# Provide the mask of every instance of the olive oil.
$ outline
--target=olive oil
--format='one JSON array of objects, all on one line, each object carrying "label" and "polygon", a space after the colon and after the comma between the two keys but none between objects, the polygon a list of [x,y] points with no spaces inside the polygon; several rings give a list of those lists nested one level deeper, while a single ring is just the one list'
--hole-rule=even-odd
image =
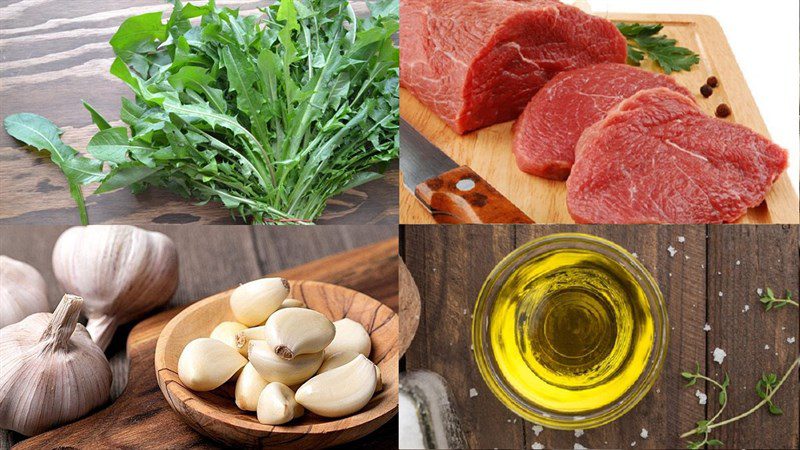
[{"label": "olive oil", "polygon": [[497,289],[497,293],[488,315],[486,339],[496,370],[521,401],[553,413],[581,417],[606,408],[619,401],[637,382],[648,364],[654,345],[654,326],[653,311],[646,292],[635,275],[611,256],[588,248],[554,248],[518,264]]}]

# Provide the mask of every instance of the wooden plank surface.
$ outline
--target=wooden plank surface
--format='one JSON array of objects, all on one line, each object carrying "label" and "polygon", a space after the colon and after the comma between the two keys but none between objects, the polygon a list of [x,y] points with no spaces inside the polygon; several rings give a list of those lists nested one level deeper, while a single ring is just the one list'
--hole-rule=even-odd
[{"label": "wooden plank surface", "polygon": [[[401,236],[404,259],[419,288],[422,300],[420,324],[415,338],[405,356],[406,370],[425,368],[443,375],[453,391],[455,405],[471,448],[529,448],[537,442],[549,448],[572,448],[576,442],[587,448],[631,448],[634,441],[636,448],[685,448],[685,441],[678,436],[691,429],[696,421],[712,415],[714,397],[708,387],[697,385],[709,393],[709,405],[700,405],[693,389],[686,388],[679,372],[693,369],[695,362],[711,369],[711,352],[718,345],[730,354],[721,367],[732,375],[730,412],[740,413],[757,403],[752,390],[761,370],[784,371],[798,354],[798,344],[785,341],[798,333],[797,309],[763,312],[754,289],[768,283],[778,289],[791,289],[796,298],[798,290],[798,226],[581,226],[568,225],[500,226],[404,226]],[[531,424],[514,415],[493,396],[481,378],[470,350],[471,312],[482,283],[493,267],[511,250],[538,236],[567,231],[590,233],[613,240],[635,254],[656,278],[667,303],[671,336],[665,366],[653,389],[638,405],[619,420],[576,437],[573,431],[545,430],[536,437]],[[722,429],[719,435],[728,448],[798,448],[797,375],[776,400],[787,413],[780,417],[768,417],[765,411]],[[723,289],[727,296],[720,302],[716,289]],[[479,395],[470,399],[469,389],[475,388]],[[641,439],[641,429],[647,429],[649,438]],[[712,327],[708,334],[702,329],[707,321]],[[744,303],[750,303],[750,311],[742,313]],[[669,245],[677,251],[670,257]],[[771,352],[762,350],[768,342]]]},{"label": "wooden plank surface", "polygon": [[[455,133],[405,89],[400,89],[401,116],[460,165],[467,165],[513,202],[537,223],[573,223],[566,206],[566,187],[564,182],[548,180],[521,172],[517,167],[512,151],[512,122],[502,123],[460,136]],[[694,94],[702,110],[711,115],[720,103],[728,104],[733,112],[728,120],[745,125],[765,136],[769,133],[719,24],[712,17],[695,15],[611,14],[608,19],[619,21],[657,23],[665,24],[664,33],[700,55],[701,63],[688,72],[679,72],[671,75]],[[785,173],[777,181],[761,206],[750,210],[739,222],[743,223],[799,223],[797,187],[793,185]],[[427,211],[406,203],[414,198],[401,195],[401,223],[428,223]],[[719,77],[720,85],[709,99],[704,99],[698,91],[710,74]],[[657,71],[650,62],[642,67]],[[788,168],[797,172],[797,166]]]},{"label": "wooden plank surface", "polygon": [[[180,261],[180,285],[165,309],[186,305],[220,291],[268,273],[284,271],[285,276],[320,280],[353,288],[384,302],[396,311],[398,307],[396,269],[387,271],[380,269],[392,266],[397,255],[396,228],[391,226],[334,226],[293,228],[212,226],[196,227],[162,225],[146,227],[169,235],[177,245]],[[147,320],[149,325],[137,328],[141,343],[136,347],[140,357],[150,364],[138,373],[130,374],[131,386],[125,391],[130,372],[126,344],[133,325],[124,326],[118,331],[107,352],[110,357],[114,378],[111,396],[127,403],[110,415],[119,419],[100,430],[102,435],[94,435],[94,444],[110,446],[133,445],[139,448],[156,448],[173,443],[179,446],[209,448],[215,445],[192,431],[169,408],[156,383],[152,359],[158,332],[178,311],[173,309]],[[15,227],[1,226],[0,231],[0,253],[29,263],[41,272],[48,285],[48,297],[54,305],[61,294],[52,272],[51,255],[53,244],[65,227],[49,226]],[[361,448],[396,444],[397,424],[394,419],[370,437],[353,444]],[[87,431],[71,426],[70,432],[56,430],[33,442],[58,446],[61,439],[70,438],[73,446],[87,436]],[[143,428],[120,431],[120,425],[130,426],[130,412],[122,418],[120,411],[126,411],[125,405],[139,413],[146,411],[150,413],[133,420]],[[7,448],[23,436],[3,431],[0,448]],[[165,420],[171,433],[168,441],[163,433],[153,433],[162,423],[153,421],[161,418]],[[372,244],[367,248],[335,256],[331,259],[318,259]],[[144,440],[147,435],[163,440],[160,445]],[[149,434],[141,432],[153,427]]]},{"label": "wooden plank surface", "polygon": [[[80,100],[86,100],[107,118],[118,120],[121,96],[133,98],[125,84],[109,74],[113,53],[107,42],[123,20],[131,16],[153,11],[170,11],[170,5],[160,0],[117,0],[100,2],[92,0],[70,0],[68,4],[55,0],[5,0],[0,2],[0,96],[0,118],[20,111],[41,114],[63,128],[66,143],[82,150],[96,130]],[[79,224],[78,213],[61,172],[45,155],[26,150],[3,130],[0,135],[0,223]],[[199,205],[163,190],[153,189],[136,196],[125,190],[102,195],[90,195],[95,186],[84,188],[91,223],[182,223],[227,224],[235,223],[226,208],[219,204]],[[397,224],[397,164],[393,163],[385,177],[346,192],[330,200],[318,223],[377,224]],[[266,3],[262,0],[220,0],[217,5],[237,7],[244,13],[254,13]],[[364,0],[355,0],[355,8],[358,14],[367,14]]]}]

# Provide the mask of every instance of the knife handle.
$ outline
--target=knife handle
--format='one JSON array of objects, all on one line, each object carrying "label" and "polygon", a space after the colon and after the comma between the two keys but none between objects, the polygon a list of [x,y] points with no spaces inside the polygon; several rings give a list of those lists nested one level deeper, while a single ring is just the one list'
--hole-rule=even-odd
[{"label": "knife handle", "polygon": [[534,223],[532,220],[470,168],[466,166],[462,166],[430,179],[416,186],[415,195],[428,207],[437,223],[461,224],[466,223]]}]

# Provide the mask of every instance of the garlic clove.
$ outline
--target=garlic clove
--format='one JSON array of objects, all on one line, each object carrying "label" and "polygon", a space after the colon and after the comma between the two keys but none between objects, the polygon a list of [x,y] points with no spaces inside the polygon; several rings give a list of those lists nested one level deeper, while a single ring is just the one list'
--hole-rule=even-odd
[{"label": "garlic clove", "polygon": [[348,363],[357,357],[360,353],[352,351],[344,351],[331,354],[326,353],[324,361],[316,373],[320,374],[336,368]]},{"label": "garlic clove", "polygon": [[375,391],[376,393],[382,391],[383,389],[382,377],[380,369],[378,365],[374,365],[375,370],[376,374],[376,384]]},{"label": "garlic clove", "polygon": [[323,351],[333,341],[336,330],[332,322],[319,312],[310,309],[300,308],[288,308],[277,311],[270,316],[266,323],[266,339],[278,355],[283,358],[289,360],[301,354],[309,354]]},{"label": "garlic clove", "polygon": [[290,298],[287,298],[282,302],[280,307],[279,308],[279,309],[283,309],[295,307],[300,308],[304,308],[306,307],[305,303],[299,300]]},{"label": "garlic clove", "polygon": [[345,351],[352,351],[362,354],[366,357],[369,357],[371,350],[371,340],[369,335],[363,326],[359,323],[348,318],[345,318],[334,322],[336,332],[333,340],[325,350],[326,354],[332,354]]},{"label": "garlic clove", "polygon": [[237,345],[237,334],[242,331],[247,329],[247,327],[239,322],[227,321],[221,323],[214,328],[210,334],[210,338],[218,340],[236,349],[246,357],[246,351],[242,352]]},{"label": "garlic clove", "polygon": [[248,355],[249,342],[252,340],[264,340],[265,336],[265,326],[254,327],[239,331],[236,335],[236,346],[237,348],[243,356],[247,357]]},{"label": "garlic clove", "polygon": [[90,225],[70,228],[61,234],[54,247],[52,258],[54,274],[63,288],[84,298],[83,312],[88,319],[86,327],[95,342],[103,349],[108,346],[117,327],[140,317],[149,311],[165,304],[178,286],[178,257],[174,242],[164,234],[145,230],[130,225]]},{"label": "garlic clove", "polygon": [[198,338],[188,343],[181,353],[178,364],[178,375],[182,382],[190,389],[196,391],[210,391],[222,385],[230,379],[246,365],[247,361],[236,349],[215,339],[207,338]]},{"label": "garlic clove", "polygon": [[112,378],[111,369],[103,351],[92,340],[88,332],[78,321],[83,303],[80,297],[65,294],[54,313],[34,313],[21,321],[0,329],[0,428],[14,430],[29,437],[80,418],[109,400]]},{"label": "garlic clove", "polygon": [[263,390],[258,398],[257,413],[257,418],[260,423],[271,425],[280,425],[288,422],[295,418],[300,417],[304,412],[304,408],[296,402],[294,393],[290,388],[283,384],[278,382],[270,382]]},{"label": "garlic clove", "polygon": [[279,308],[281,304],[287,297],[289,293],[289,282],[282,278],[263,278],[243,284],[236,288],[230,296],[230,306],[237,321],[251,327],[264,324],[268,317]]},{"label": "garlic clove", "polygon": [[304,383],[297,391],[295,395],[296,401],[313,413],[325,417],[340,417],[352,414],[362,409],[371,399],[376,389],[377,379],[374,363],[362,355],[358,355],[355,359],[344,365],[315,376]]},{"label": "garlic clove", "polygon": [[292,360],[283,359],[274,352],[271,345],[267,341],[261,340],[252,340],[249,344],[248,355],[251,363],[263,378],[271,382],[279,382],[290,386],[302,383],[314,375],[322,363],[323,359],[323,352],[298,355]]},{"label": "garlic clove", "polygon": [[50,308],[47,298],[47,287],[44,279],[34,267],[0,254],[0,328],[20,321],[32,314],[39,312],[48,312]]},{"label": "garlic clove", "polygon": [[256,411],[258,404],[260,395],[268,383],[256,370],[251,363],[247,363],[244,367],[236,382],[235,391],[235,402],[238,408],[245,411]]}]

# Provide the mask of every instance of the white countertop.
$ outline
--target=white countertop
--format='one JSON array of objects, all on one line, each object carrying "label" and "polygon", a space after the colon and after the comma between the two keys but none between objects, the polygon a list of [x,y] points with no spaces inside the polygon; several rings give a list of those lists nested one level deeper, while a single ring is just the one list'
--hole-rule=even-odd
[{"label": "white countertop", "polygon": [[701,14],[713,16],[721,25],[772,138],[776,143],[789,150],[790,156],[789,176],[797,193],[800,182],[800,138],[798,109],[800,105],[800,67],[797,62],[800,51],[800,3],[796,0],[770,0],[758,2],[735,0],[587,0],[594,12],[600,14],[607,12],[688,14]]}]

